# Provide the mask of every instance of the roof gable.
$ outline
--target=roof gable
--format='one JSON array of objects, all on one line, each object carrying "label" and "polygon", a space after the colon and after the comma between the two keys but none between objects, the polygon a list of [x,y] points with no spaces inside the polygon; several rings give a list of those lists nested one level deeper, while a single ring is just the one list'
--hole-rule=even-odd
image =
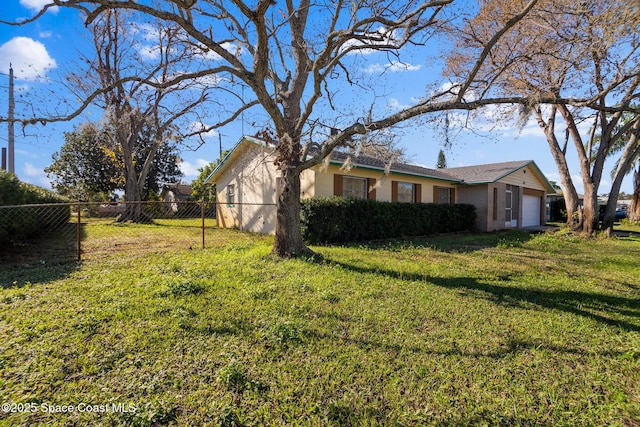
[{"label": "roof gable", "polygon": [[204,183],[215,183],[215,179],[228,167],[230,163],[233,163],[233,160],[238,157],[239,153],[239,147],[245,144],[252,144],[263,147],[267,147],[267,144],[263,141],[254,137],[246,136],[242,136],[239,140],[234,146],[233,148],[228,151],[226,155],[222,158],[218,164],[205,180]]},{"label": "roof gable", "polygon": [[525,167],[534,161],[512,161],[510,162],[506,162],[489,164],[466,166],[467,167],[448,168],[445,170],[468,184],[493,183],[516,171]]},{"label": "roof gable", "polygon": [[447,168],[446,171],[460,179],[464,183],[469,185],[494,183],[512,174],[529,166],[532,166],[542,184],[547,187],[547,191],[552,193],[555,191],[552,186],[533,160],[527,160],[523,161],[515,161],[487,164],[453,168]]}]

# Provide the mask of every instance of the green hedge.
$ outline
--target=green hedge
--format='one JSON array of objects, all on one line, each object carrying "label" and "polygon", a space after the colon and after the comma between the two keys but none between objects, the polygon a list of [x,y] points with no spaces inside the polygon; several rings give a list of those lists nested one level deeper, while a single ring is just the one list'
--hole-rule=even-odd
[{"label": "green hedge", "polygon": [[[59,206],[34,207],[24,206],[0,210],[0,242],[16,242],[33,236],[41,232],[52,231],[69,222],[70,216],[70,208],[67,204]],[[29,184],[20,182],[16,176],[0,169],[0,206],[32,205],[37,204],[67,203],[67,199],[48,190]]]},{"label": "green hedge", "polygon": [[464,204],[423,204],[382,202],[335,197],[331,198],[315,198],[302,200],[301,219],[303,238],[311,244],[324,243],[334,243],[425,235],[472,230],[474,227],[476,216],[475,206]]}]

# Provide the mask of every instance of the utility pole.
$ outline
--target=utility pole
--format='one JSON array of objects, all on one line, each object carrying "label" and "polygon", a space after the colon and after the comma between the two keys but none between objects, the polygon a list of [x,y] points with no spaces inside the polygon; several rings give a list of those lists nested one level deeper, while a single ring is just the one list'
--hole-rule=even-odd
[{"label": "utility pole", "polygon": [[14,78],[12,66],[10,63],[9,76],[9,96],[8,119],[8,171],[11,173],[15,173],[14,142],[15,144],[14,127],[14,112],[15,108],[14,93]]}]

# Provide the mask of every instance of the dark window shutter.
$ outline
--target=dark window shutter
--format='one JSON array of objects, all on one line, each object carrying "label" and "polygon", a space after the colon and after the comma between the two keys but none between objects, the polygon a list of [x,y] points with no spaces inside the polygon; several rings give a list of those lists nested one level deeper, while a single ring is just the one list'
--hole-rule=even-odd
[{"label": "dark window shutter", "polygon": [[337,196],[342,197],[343,195],[343,176],[338,174],[334,174],[334,196]]},{"label": "dark window shutter", "polygon": [[368,178],[367,181],[367,191],[368,191],[367,195],[367,199],[370,200],[376,200],[376,191],[375,187],[376,183],[376,179],[374,178]]},{"label": "dark window shutter", "polygon": [[415,198],[415,203],[422,203],[421,194],[421,189],[422,185],[420,184],[414,184]]},{"label": "dark window shutter", "polygon": [[397,202],[398,200],[398,182],[396,181],[392,181],[392,202]]}]

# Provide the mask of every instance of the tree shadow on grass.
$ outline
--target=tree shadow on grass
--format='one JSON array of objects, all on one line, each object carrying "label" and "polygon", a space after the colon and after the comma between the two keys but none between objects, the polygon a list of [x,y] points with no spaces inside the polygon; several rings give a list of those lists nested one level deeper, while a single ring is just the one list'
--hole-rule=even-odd
[{"label": "tree shadow on grass", "polygon": [[[628,331],[640,331],[640,298],[632,298],[610,295],[594,292],[534,289],[502,285],[479,280],[472,277],[453,277],[449,278],[425,276],[419,277],[403,274],[397,271],[391,270],[372,269],[334,260],[327,259],[326,261],[352,271],[360,273],[381,275],[395,279],[407,281],[422,280],[443,288],[477,291],[472,295],[487,299],[497,304],[518,307],[528,308],[532,305],[540,308],[558,310],[594,320],[609,326],[619,327]],[[511,275],[504,275],[497,280],[509,283],[512,279]],[[615,319],[620,316],[634,319],[630,320]]]},{"label": "tree shadow on grass", "polygon": [[[63,278],[79,268],[77,246],[77,224],[68,223],[48,233],[15,243],[5,244],[0,250],[0,287],[5,288],[19,286],[23,286],[27,283],[38,283],[47,282]],[[84,234],[84,227],[82,227],[81,239]]]},{"label": "tree shadow on grass", "polygon": [[[406,357],[407,353],[418,355],[443,356],[447,357],[451,356],[478,359],[484,358],[500,360],[506,357],[524,352],[545,350],[553,353],[585,356],[597,354],[603,357],[618,357],[622,355],[628,356],[628,352],[623,350],[599,349],[588,349],[568,343],[556,344],[547,341],[541,338],[527,339],[516,336],[506,335],[501,343],[488,343],[486,347],[481,348],[474,346],[470,348],[455,342],[438,342],[428,339],[412,341],[412,345],[405,342],[398,343],[393,341],[393,332],[389,333],[385,341],[367,336],[355,336],[343,333],[339,330],[327,330],[323,331],[314,331],[310,334],[319,340],[327,340],[344,345],[356,346],[364,350],[370,349],[382,350],[394,358]],[[318,317],[333,317],[333,314],[318,312]],[[348,318],[341,321],[349,322]]]},{"label": "tree shadow on grass", "polygon": [[351,247],[373,249],[402,250],[411,247],[416,248],[429,248],[443,252],[454,253],[466,253],[499,246],[518,246],[530,240],[533,236],[528,232],[517,230],[510,231],[499,231],[488,233],[464,233],[444,234],[433,236],[424,236],[399,239],[391,239],[361,242],[357,242],[344,245],[346,247]]}]

